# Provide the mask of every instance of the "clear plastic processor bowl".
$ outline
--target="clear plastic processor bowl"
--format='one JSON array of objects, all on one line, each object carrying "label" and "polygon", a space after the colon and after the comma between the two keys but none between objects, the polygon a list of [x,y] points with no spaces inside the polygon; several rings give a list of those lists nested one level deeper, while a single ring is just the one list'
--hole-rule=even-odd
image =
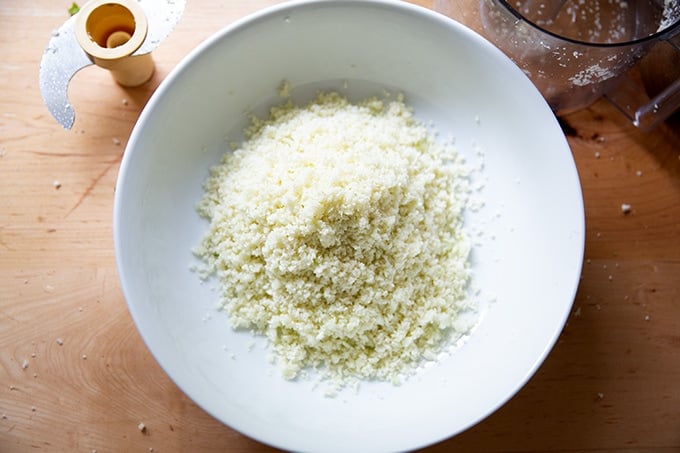
[{"label": "clear plastic processor bowl", "polygon": [[[131,315],[145,343],[164,370],[191,399],[221,422],[262,442],[293,451],[396,451],[423,447],[462,432],[494,412],[527,382],[551,350],[570,312],[580,274],[584,247],[584,212],[578,176],[568,144],[551,110],[525,75],[499,51],[471,30],[437,13],[402,1],[293,1],[258,12],[223,29],[192,52],[167,77],[149,101],[131,135],[117,181],[114,211],[114,242],[120,281]],[[209,168],[238,140],[251,112],[263,116],[269,107],[282,102],[277,90],[284,79],[289,82],[294,102],[310,100],[318,90],[336,90],[354,100],[386,92],[402,93],[418,119],[437,128],[442,138],[455,137],[458,151],[472,162],[482,163],[477,194],[483,205],[467,213],[466,224],[475,233],[472,257],[473,283],[484,301],[478,326],[457,350],[399,385],[371,381],[329,398],[314,379],[285,380],[269,359],[265,340],[230,328],[226,314],[217,310],[218,295],[215,282],[203,283],[190,268],[195,261],[191,249],[198,244],[208,223],[195,212]]]}]

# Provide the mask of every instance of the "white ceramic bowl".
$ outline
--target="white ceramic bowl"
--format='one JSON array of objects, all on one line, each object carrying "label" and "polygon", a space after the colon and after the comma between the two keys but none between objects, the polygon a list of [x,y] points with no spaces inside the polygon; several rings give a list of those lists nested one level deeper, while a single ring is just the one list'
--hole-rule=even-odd
[{"label": "white ceramic bowl", "polygon": [[[547,355],[559,335],[570,310],[580,274],[584,243],[584,214],[579,181],[570,150],[552,112],[526,77],[500,52],[473,32],[439,14],[400,1],[347,1],[289,2],[260,12],[231,25],[200,46],[165,79],[144,110],[132,134],[121,166],[115,198],[114,237],[120,281],[132,316],[146,344],[166,372],[189,397],[217,419],[251,437],[280,448],[299,451],[388,451],[412,449],[434,443],[463,431],[492,413],[524,385]],[[403,93],[419,119],[433,123],[443,136],[455,135],[459,151],[475,161],[481,148],[485,160],[480,195],[486,205],[466,219],[484,232],[473,252],[474,284],[496,300],[484,308],[480,323],[467,342],[452,355],[398,386],[385,383],[363,383],[357,393],[347,391],[331,399],[311,381],[286,382],[268,361],[266,343],[247,334],[231,331],[224,313],[216,311],[217,296],[212,284],[203,284],[189,268],[194,259],[190,250],[198,243],[207,225],[194,211],[208,170],[228,148],[224,136],[236,139],[247,122],[246,111],[264,114],[267,107],[280,102],[276,89],[284,78],[291,84],[293,100],[309,100],[317,89],[337,90],[355,100],[387,90]]]}]

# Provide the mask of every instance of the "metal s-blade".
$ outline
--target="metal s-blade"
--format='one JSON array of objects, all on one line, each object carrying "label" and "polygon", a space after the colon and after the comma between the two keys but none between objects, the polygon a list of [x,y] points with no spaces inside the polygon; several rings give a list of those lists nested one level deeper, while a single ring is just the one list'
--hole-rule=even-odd
[{"label": "metal s-blade", "polygon": [[132,55],[142,55],[153,51],[171,32],[182,16],[185,6],[185,0],[139,0],[139,4],[144,11],[147,18],[148,26],[147,35],[142,45]]},{"label": "metal s-blade", "polygon": [[[75,113],[68,99],[68,87],[71,79],[79,70],[95,63],[77,40],[76,33],[77,17],[84,12],[82,10],[70,18],[58,29],[54,31],[42,57],[39,74],[40,88],[43,99],[48,109],[57,122],[67,129],[71,128],[75,119]],[[140,47],[130,55],[133,56],[149,54],[169,35],[181,17],[185,7],[185,0],[134,0],[137,5],[142,9],[146,20],[146,34]]]},{"label": "metal s-blade", "polygon": [[54,31],[50,40],[44,51],[40,64],[39,77],[40,90],[44,101],[49,111],[59,124],[66,129],[70,129],[74,123],[75,113],[68,99],[68,86],[71,79],[79,70],[93,63],[77,42],[74,30],[76,16],[72,16],[58,29]]}]

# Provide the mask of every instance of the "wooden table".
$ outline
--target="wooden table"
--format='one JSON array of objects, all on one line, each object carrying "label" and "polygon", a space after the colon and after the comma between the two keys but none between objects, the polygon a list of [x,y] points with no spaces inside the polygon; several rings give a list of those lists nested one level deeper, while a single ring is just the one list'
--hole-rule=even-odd
[{"label": "wooden table", "polygon": [[[271,449],[228,428],[205,413],[179,391],[148,353],[130,318],[117,279],[111,233],[113,193],[117,171],[128,136],[141,109],[161,80],[190,49],[225,25],[272,2],[265,0],[190,0],[179,26],[154,54],[158,70],[153,80],[141,88],[126,90],[113,83],[108,72],[92,66],[77,75],[71,85],[71,100],[78,114],[72,131],[64,131],[49,115],[38,92],[38,62],[51,33],[67,19],[70,0],[2,0],[0,9],[0,452],[216,451],[264,452]],[[602,102],[563,119],[583,185],[587,221],[586,260],[574,308],[560,340],[534,378],[506,405],[475,427],[427,451],[664,451],[680,451],[680,128],[666,125],[647,135],[635,129],[607,103]],[[631,204],[631,213],[623,214],[621,204]]]}]

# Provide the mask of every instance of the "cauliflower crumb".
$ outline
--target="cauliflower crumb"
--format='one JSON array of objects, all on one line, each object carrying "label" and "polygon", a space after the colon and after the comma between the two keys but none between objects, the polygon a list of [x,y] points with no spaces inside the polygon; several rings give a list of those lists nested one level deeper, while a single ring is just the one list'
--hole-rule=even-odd
[{"label": "cauliflower crumb", "polygon": [[288,81],[283,81],[279,87],[278,93],[280,97],[286,99],[290,97],[290,85]]},{"label": "cauliflower crumb", "polygon": [[[220,283],[221,308],[228,314],[234,329],[249,329],[267,337],[286,380],[304,376],[306,369],[317,369],[322,377],[345,383],[358,377],[398,383],[423,361],[434,360],[447,344],[465,334],[471,325],[457,320],[461,311],[475,311],[468,297],[470,240],[462,228],[463,214],[470,194],[468,169],[451,144],[439,144],[431,130],[417,122],[401,96],[394,100],[370,98],[354,105],[337,93],[320,93],[315,100],[301,108],[289,101],[271,109],[268,120],[253,118],[245,132],[247,139],[236,151],[226,153],[204,184],[205,195],[196,209],[211,225],[194,252],[205,264],[199,271],[203,279],[215,273]],[[289,92],[284,83],[280,94]]]},{"label": "cauliflower crumb", "polygon": [[623,214],[629,214],[631,211],[631,205],[626,203],[623,203],[621,206],[621,210]]},{"label": "cauliflower crumb", "polygon": [[137,427],[140,432],[144,433],[146,431],[146,427],[144,423],[142,422],[140,422]]}]

